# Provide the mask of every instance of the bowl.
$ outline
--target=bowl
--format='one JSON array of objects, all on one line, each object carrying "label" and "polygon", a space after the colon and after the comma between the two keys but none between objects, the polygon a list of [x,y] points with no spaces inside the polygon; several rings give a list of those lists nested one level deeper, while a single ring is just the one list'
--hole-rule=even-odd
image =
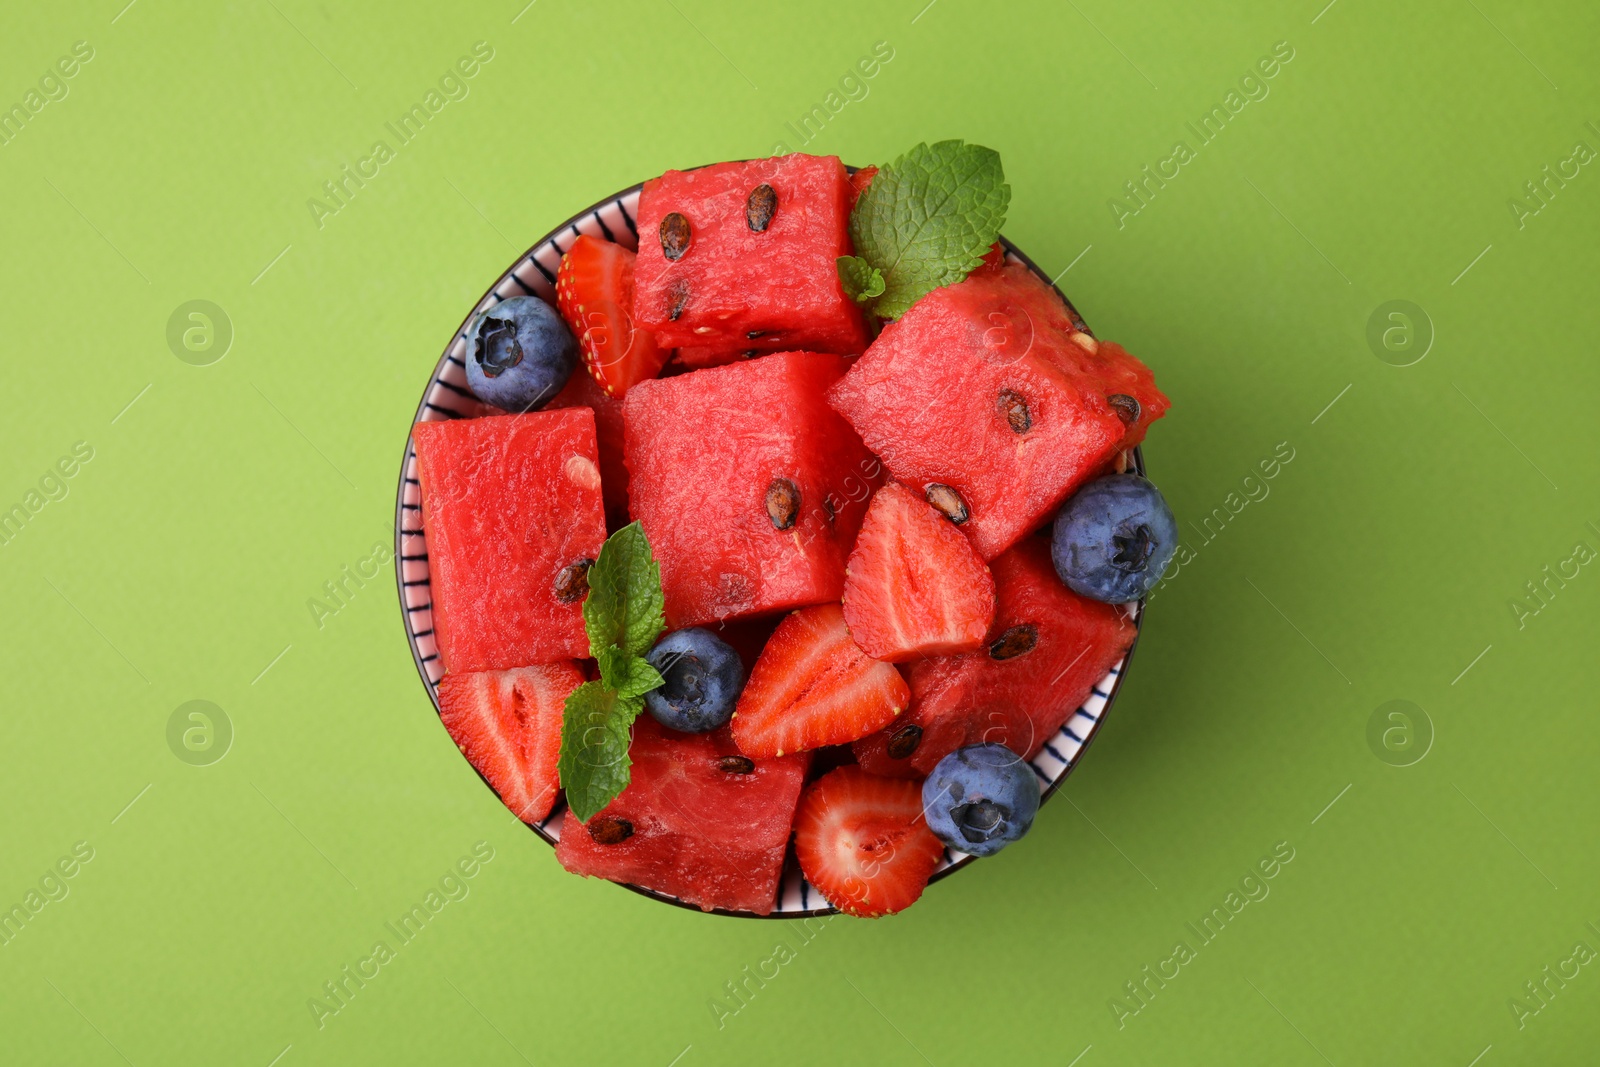
[{"label": "bowl", "polygon": [[[642,183],[612,195],[568,219],[519,256],[466,315],[446,345],[424,389],[412,423],[477,416],[488,410],[471,396],[465,378],[466,328],[475,315],[506,298],[532,294],[555,306],[555,278],[563,253],[579,235],[587,235],[638,248],[637,209]],[[399,598],[405,633],[419,675],[437,714],[439,710],[438,685],[443,673],[433,634],[427,546],[421,520],[420,493],[414,448],[408,433],[402,460],[395,515],[395,547]],[[1060,786],[1099,731],[1117,695],[1138,638],[1125,656],[1093,689],[1087,700],[1030,763],[1046,803]],[[790,851],[782,876],[776,905],[770,916],[718,909],[714,913],[749,918],[789,919],[829,915],[837,912],[803,877]],[[558,841],[565,805],[559,801],[549,818],[529,828],[552,847]],[[936,882],[966,867],[976,858],[946,849],[931,880]],[[1004,237],[1000,239],[1009,259],[1021,262],[1053,288],[1052,279]],[[663,902],[699,911],[699,907],[667,894],[629,884],[628,889]],[[1136,448],[1131,455],[1132,469],[1144,474],[1143,454]],[[1143,601],[1134,608],[1135,627],[1142,625]],[[1067,300],[1073,318],[1083,321]]]}]

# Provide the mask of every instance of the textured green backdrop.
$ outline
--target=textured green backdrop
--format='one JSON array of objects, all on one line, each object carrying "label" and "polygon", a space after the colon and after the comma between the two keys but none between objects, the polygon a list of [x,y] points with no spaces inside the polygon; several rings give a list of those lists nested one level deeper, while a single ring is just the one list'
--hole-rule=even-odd
[{"label": "textured green backdrop", "polygon": [[[1600,526],[1594,288],[1600,215],[1600,12],[1591,4],[1462,0],[1409,6],[1328,0],[750,5],[702,0],[322,4],[304,0],[103,0],[11,10],[0,46],[0,177],[7,409],[0,444],[1,587],[6,607],[0,908],[23,908],[0,936],[0,1039],[7,1063],[671,1063],[1432,1064],[1594,1063],[1600,1035],[1597,664]],[[901,918],[801,927],[704,917],[570,876],[485,790],[436,722],[405,646],[389,568],[319,622],[306,603],[387,542],[406,423],[448,332],[512,256],[578,207],[662,169],[804,147],[865,164],[942,136],[998,148],[1015,192],[1007,234],[1054,273],[1095,328],[1147,359],[1176,406],[1147,443],[1148,464],[1189,532],[1189,559],[1154,599],[1134,669],[1102,736],[1025,843],[938,886]],[[478,847],[476,871],[409,944],[386,929]],[[321,1022],[308,1003],[382,941],[393,957]],[[438,111],[407,144],[385,127],[433,91]],[[348,166],[370,176],[335,202],[323,190]],[[212,701],[210,747],[186,708]]]}]

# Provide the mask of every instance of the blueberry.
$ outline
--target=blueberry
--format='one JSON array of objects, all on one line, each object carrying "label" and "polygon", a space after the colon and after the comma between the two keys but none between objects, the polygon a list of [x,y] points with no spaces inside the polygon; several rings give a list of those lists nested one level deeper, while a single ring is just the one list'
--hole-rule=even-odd
[{"label": "blueberry", "polygon": [[713,633],[701,628],[690,628],[673,632],[659,641],[645,659],[664,677],[664,684],[644,696],[647,711],[663,726],[684,732],[703,733],[725,724],[730,718],[745,682],[744,666],[736,651]]},{"label": "blueberry", "polygon": [[990,856],[1029,832],[1039,805],[1039,791],[1033,771],[1023,759],[1004,745],[985,743],[958,748],[939,761],[923,784],[922,797],[928,828],[951,849],[976,856]]},{"label": "blueberry", "polygon": [[1126,603],[1142,599],[1165,572],[1178,544],[1176,520],[1158,489],[1140,475],[1129,473],[1106,476],[1086,484],[1062,507],[1053,525],[1052,558],[1057,574],[1068,587],[1082,596],[1111,603]]},{"label": "blueberry", "polygon": [[562,390],[577,364],[578,344],[560,317],[548,304],[534,297],[516,296],[505,300],[477,316],[467,331],[466,375],[471,392],[481,401],[512,412],[520,413],[537,409]]}]

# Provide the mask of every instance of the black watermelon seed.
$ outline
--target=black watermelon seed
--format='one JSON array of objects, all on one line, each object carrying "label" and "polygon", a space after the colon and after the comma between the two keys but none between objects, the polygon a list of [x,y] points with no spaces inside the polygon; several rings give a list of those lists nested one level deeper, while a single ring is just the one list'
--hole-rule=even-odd
[{"label": "black watermelon seed", "polygon": [[1108,402],[1112,407],[1121,421],[1128,425],[1132,425],[1138,421],[1142,412],[1141,406],[1136,398],[1125,394],[1112,394],[1107,397]]},{"label": "black watermelon seed", "polygon": [[672,284],[670,291],[672,303],[669,309],[669,321],[677,321],[689,299],[690,293],[687,283],[680,279]]},{"label": "black watermelon seed", "polygon": [[675,261],[681,258],[687,250],[691,239],[691,229],[688,220],[682,215],[676,212],[671,212],[662,219],[659,234],[664,256],[670,261]]},{"label": "black watermelon seed", "polygon": [[925,492],[928,502],[945,515],[949,520],[958,525],[965,523],[970,516],[968,508],[960,494],[950,486],[940,483],[929,482],[926,487]]},{"label": "black watermelon seed", "polygon": [[800,506],[800,489],[792,480],[780,477],[775,479],[770,483],[765,496],[765,507],[770,520],[776,530],[789,530],[794,525]]},{"label": "black watermelon seed", "polygon": [[751,191],[747,200],[745,212],[748,228],[754,232],[762,232],[766,230],[777,209],[777,198],[775,190],[769,184],[761,184]]},{"label": "black watermelon seed", "polygon": [[752,330],[747,332],[746,336],[748,340],[754,340],[763,337],[771,331],[763,330]]},{"label": "black watermelon seed", "polygon": [[554,583],[554,594],[560,603],[571,603],[583,597],[589,589],[588,576],[589,569],[594,563],[593,559],[584,558],[563,568],[558,574]]},{"label": "black watermelon seed", "polygon": [[1025,398],[1015,390],[1005,389],[998,394],[997,403],[998,410],[1003,414],[1012,430],[1019,434],[1026,433],[1032,426],[1031,414]]},{"label": "black watermelon seed", "polygon": [[990,643],[989,654],[994,660],[1007,660],[1024,654],[1032,650],[1037,642],[1037,630],[1031,625],[1024,624],[1008,628],[997,641]]},{"label": "black watermelon seed", "polygon": [[895,759],[907,759],[917,750],[923,735],[923,729],[915,724],[904,724],[891,735],[886,747],[889,757]]},{"label": "black watermelon seed", "polygon": [[633,825],[628,819],[615,816],[602,815],[594,818],[585,826],[591,837],[596,843],[604,845],[614,845],[623,842],[635,833]]},{"label": "black watermelon seed", "polygon": [[718,762],[719,769],[727,773],[736,774],[750,774],[755,771],[755,763],[747,757],[736,755],[728,755],[720,758]]}]

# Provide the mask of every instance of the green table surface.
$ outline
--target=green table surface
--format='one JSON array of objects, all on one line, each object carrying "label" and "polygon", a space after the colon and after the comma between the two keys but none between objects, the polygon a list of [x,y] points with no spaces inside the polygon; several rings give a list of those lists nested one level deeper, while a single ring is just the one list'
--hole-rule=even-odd
[{"label": "green table surface", "polygon": [[[1600,550],[1595,283],[1600,197],[1600,8],[1574,2],[1006,3],[949,0],[785,6],[666,0],[602,6],[547,0],[423,5],[101,0],[13,9],[0,40],[0,125],[6,409],[0,432],[0,510],[24,509],[0,546],[0,594],[6,604],[0,907],[24,909],[0,947],[0,1041],[8,1064],[630,1063],[1477,1064],[1593,1064],[1600,1032],[1596,554]],[[1145,454],[1185,529],[1187,561],[1153,599],[1132,673],[1099,740],[1024,843],[937,886],[899,918],[792,925],[706,917],[567,875],[477,780],[434,717],[403,638],[390,567],[320,619],[307,603],[390,539],[398,461],[415,403],[449,331],[514,255],[576,209],[662,169],[804,148],[864,165],[946,136],[999,149],[1014,193],[1006,234],[1055,275],[1098,332],[1144,357],[1175,404]],[[491,855],[409,942],[388,929],[476,849]],[[219,707],[210,753],[168,741],[174,711],[196,699]],[[387,127],[433,91],[438,111],[405,144]],[[383,941],[388,957],[364,985],[344,977]],[[329,202],[346,165],[371,177]],[[210,334],[183,306],[211,301]]]}]

